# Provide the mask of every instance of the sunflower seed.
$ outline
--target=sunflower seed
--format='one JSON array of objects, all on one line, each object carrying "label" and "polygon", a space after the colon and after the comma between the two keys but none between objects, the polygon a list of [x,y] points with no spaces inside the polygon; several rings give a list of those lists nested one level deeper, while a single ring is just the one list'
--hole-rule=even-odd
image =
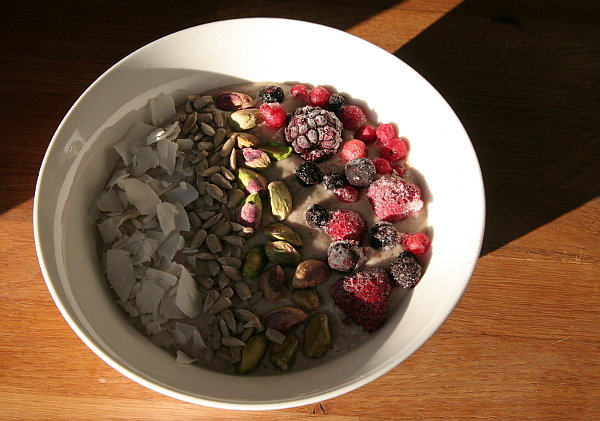
[{"label": "sunflower seed", "polygon": [[213,121],[216,127],[223,127],[224,125],[225,119],[222,112],[214,111],[212,115],[213,117]]},{"label": "sunflower seed", "polygon": [[230,337],[222,337],[221,341],[222,345],[226,346],[227,347],[241,347],[245,346],[245,343],[238,339],[234,337],[228,336]]},{"label": "sunflower seed", "polygon": [[219,214],[216,214],[211,217],[203,223],[201,228],[204,229],[204,230],[209,228],[216,224],[221,218],[223,216],[221,213],[217,213]]},{"label": "sunflower seed", "polygon": [[239,339],[245,342],[251,337],[254,332],[254,328],[246,328]]},{"label": "sunflower seed", "polygon": [[213,118],[212,114],[208,113],[199,113],[197,117],[197,121],[199,122],[208,123],[212,122]]},{"label": "sunflower seed", "polygon": [[[207,235],[206,231],[202,230],[198,230],[192,239],[190,243],[190,248],[195,249],[196,249],[201,246],[204,241],[206,240],[207,236]],[[191,214],[195,215],[197,214],[193,213]]]},{"label": "sunflower seed", "polygon": [[276,343],[277,344],[282,344],[285,339],[285,335],[281,332],[275,329],[271,328],[267,328],[265,332],[266,337],[272,342]]},{"label": "sunflower seed", "polygon": [[215,260],[219,257],[218,255],[214,253],[202,252],[197,254],[196,253],[196,257],[201,260],[209,260],[207,261]]},{"label": "sunflower seed", "polygon": [[206,151],[212,151],[214,148],[214,144],[211,142],[206,141],[202,141],[197,144],[197,145],[199,149]]},{"label": "sunflower seed", "polygon": [[221,346],[221,341],[222,335],[221,333],[219,324],[214,324],[212,330],[212,346],[214,350],[218,350]]},{"label": "sunflower seed", "polygon": [[222,311],[231,307],[232,303],[230,299],[226,297],[221,297],[210,309],[208,312],[209,315],[214,315]]},{"label": "sunflower seed", "polygon": [[202,212],[198,212],[198,215],[201,220],[205,221],[213,217],[216,213],[217,212],[211,211],[200,211]]},{"label": "sunflower seed", "polygon": [[244,238],[247,238],[253,235],[254,233],[254,229],[251,227],[243,227],[243,229],[237,234],[240,236]]},{"label": "sunflower seed", "polygon": [[243,190],[239,189],[231,189],[230,192],[227,204],[229,208],[233,208],[237,206],[245,197],[245,194]]},{"label": "sunflower seed", "polygon": [[222,338],[228,337],[231,336],[225,320],[221,317],[219,321],[219,327],[221,332]]},{"label": "sunflower seed", "polygon": [[211,184],[206,181],[202,181],[198,182],[198,190],[199,194],[203,196],[206,195],[208,186],[209,184]]},{"label": "sunflower seed", "polygon": [[220,253],[222,250],[222,246],[220,241],[218,237],[214,234],[209,234],[206,239],[206,243],[208,247],[212,253]]},{"label": "sunflower seed", "polygon": [[215,134],[215,130],[213,127],[206,123],[202,122],[200,122],[200,128],[206,135],[210,136],[214,136]]},{"label": "sunflower seed", "polygon": [[228,309],[227,309],[222,312],[221,313],[221,319],[224,320],[228,328],[231,332],[235,332],[237,329],[237,324],[234,316],[232,311]]},{"label": "sunflower seed", "polygon": [[263,296],[263,292],[262,291],[258,291],[258,292],[253,293],[251,297],[248,301],[248,304],[251,305],[258,303],[262,297]]},{"label": "sunflower seed", "polygon": [[197,118],[197,114],[198,113],[194,112],[190,114],[188,114],[188,115],[181,130],[181,134],[185,135],[189,134],[192,129],[192,127],[196,124]]},{"label": "sunflower seed", "polygon": [[238,247],[243,247],[245,243],[245,239],[239,236],[235,235],[228,235],[230,236],[225,236],[224,235],[223,240],[232,245]]},{"label": "sunflower seed", "polygon": [[222,265],[222,268],[233,281],[240,281],[243,279],[243,275],[241,271],[235,267],[233,266],[226,265]]},{"label": "sunflower seed", "polygon": [[230,234],[232,230],[231,226],[227,222],[223,221],[224,222],[217,227],[216,225],[214,228],[214,234],[221,238],[225,236]]},{"label": "sunflower seed", "polygon": [[221,348],[215,353],[215,357],[223,361],[235,364],[236,362],[228,348]]},{"label": "sunflower seed", "polygon": [[221,172],[225,178],[229,181],[235,181],[235,175],[225,166],[221,166]]},{"label": "sunflower seed", "polygon": [[246,301],[250,299],[252,295],[252,293],[247,283],[243,281],[234,284],[235,291],[242,301]]},{"label": "sunflower seed", "polygon": [[188,218],[193,228],[198,228],[201,226],[202,222],[202,221],[197,213],[193,212],[189,212],[188,214]]},{"label": "sunflower seed", "polygon": [[228,287],[223,289],[220,295],[220,297],[232,298],[234,294],[233,290],[230,288]]},{"label": "sunflower seed", "polygon": [[226,158],[230,156],[234,148],[235,144],[235,138],[232,137],[225,142],[220,152],[221,157]]},{"label": "sunflower seed", "polygon": [[227,132],[224,128],[220,127],[216,129],[214,137],[214,143],[217,144],[221,144],[224,140]]},{"label": "sunflower seed", "polygon": [[216,173],[211,176],[211,181],[216,185],[222,188],[226,189],[230,189],[233,187],[231,183],[219,172],[220,173]]},{"label": "sunflower seed", "polygon": [[215,290],[209,290],[207,293],[206,297],[204,302],[203,311],[206,312],[211,308],[218,299],[218,292]]},{"label": "sunflower seed", "polygon": [[208,261],[207,262],[207,266],[209,275],[214,278],[218,277],[219,274],[221,270],[220,265],[215,261],[217,260],[210,260]]},{"label": "sunflower seed", "polygon": [[221,257],[216,260],[223,265],[231,266],[238,269],[241,269],[242,265],[242,261],[238,259],[231,257]]},{"label": "sunflower seed", "polygon": [[221,271],[218,276],[218,277],[217,281],[220,289],[224,289],[231,281],[231,280],[224,271]]},{"label": "sunflower seed", "polygon": [[241,231],[244,227],[244,226],[238,223],[234,222],[229,222],[230,227],[231,225],[232,231],[237,232]]},{"label": "sunflower seed", "polygon": [[193,104],[194,108],[199,109],[203,108],[211,102],[212,102],[212,97],[210,96],[199,96],[198,98],[193,101]]},{"label": "sunflower seed", "polygon": [[236,363],[242,360],[242,351],[243,347],[232,347],[234,348],[229,348],[233,359],[234,359]]},{"label": "sunflower seed", "polygon": [[197,278],[197,282],[203,287],[207,289],[208,289],[212,288],[214,284],[214,280],[211,278],[207,276],[200,276],[198,277]]},{"label": "sunflower seed", "polygon": [[221,170],[220,166],[211,166],[211,167],[204,171],[203,172],[201,175],[204,177],[209,177],[215,174],[220,172]]}]

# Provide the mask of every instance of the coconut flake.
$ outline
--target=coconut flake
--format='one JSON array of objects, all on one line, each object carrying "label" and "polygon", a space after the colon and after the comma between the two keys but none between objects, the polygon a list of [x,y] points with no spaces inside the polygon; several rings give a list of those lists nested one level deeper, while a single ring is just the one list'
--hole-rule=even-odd
[{"label": "coconut flake", "polygon": [[161,300],[164,294],[165,290],[159,286],[149,282],[144,282],[139,290],[136,295],[136,306],[140,311],[142,313],[158,314],[158,307]]},{"label": "coconut flake", "polygon": [[120,222],[120,217],[112,217],[98,224],[97,225],[99,232],[104,243],[107,244],[117,238],[121,237],[123,233],[119,230]]},{"label": "coconut flake", "polygon": [[180,308],[187,317],[193,318],[199,315],[201,311],[201,297],[196,282],[184,266],[180,265],[181,269],[181,275],[179,279],[178,288],[175,301],[176,305]]},{"label": "coconut flake", "polygon": [[127,302],[130,293],[136,281],[133,271],[133,267],[132,260],[129,254],[126,250],[116,250],[112,249],[107,251],[106,255],[107,261],[107,278],[121,301]]},{"label": "coconut flake", "polygon": [[133,172],[136,177],[140,176],[150,169],[155,168],[159,166],[159,158],[156,152],[153,148],[146,146],[139,148],[135,154],[133,158]]},{"label": "coconut flake", "polygon": [[174,218],[175,222],[175,229],[181,232],[185,232],[190,230],[190,223],[188,215],[183,205],[179,202],[175,202],[174,205],[177,211]]},{"label": "coconut flake", "polygon": [[166,170],[168,174],[173,175],[176,165],[176,161],[178,148],[178,144],[169,140],[165,139],[158,142],[156,146],[156,150],[160,164],[159,165]]},{"label": "coconut flake", "polygon": [[160,93],[157,97],[150,99],[149,102],[152,119],[152,124],[158,127],[162,127],[173,120],[176,114],[174,99],[170,96]]},{"label": "coconut flake", "polygon": [[179,212],[175,205],[167,202],[163,202],[157,205],[157,215],[160,227],[165,234],[168,234],[172,231],[176,229],[175,217]]},{"label": "coconut flake", "polygon": [[207,346],[197,328],[193,331],[193,335],[192,337],[193,341],[193,345],[195,349],[203,349],[207,347]]},{"label": "coconut flake", "polygon": [[157,253],[162,256],[169,261],[172,261],[176,253],[179,249],[180,243],[180,239],[181,235],[176,231],[172,231],[166,238],[159,246],[157,249]]},{"label": "coconut flake", "polygon": [[199,193],[193,186],[186,182],[182,181],[179,186],[163,194],[163,197],[166,201],[171,203],[180,202],[183,207],[187,206],[199,197]]},{"label": "coconut flake", "polygon": [[177,350],[175,362],[179,365],[188,365],[196,361],[198,359],[192,358],[182,351],[181,350]]},{"label": "coconut flake", "polygon": [[156,130],[156,127],[144,123],[136,120],[130,127],[123,137],[118,143],[114,145],[115,150],[117,151],[124,161],[125,165],[130,165],[132,162],[134,151],[145,141],[149,134]]},{"label": "coconut flake", "polygon": [[116,192],[111,188],[101,194],[99,198],[97,199],[96,204],[101,211],[106,212],[113,212],[122,213],[124,209],[120,201]]},{"label": "coconut flake", "polygon": [[141,214],[148,215],[156,215],[156,206],[162,202],[149,185],[135,178],[127,178],[118,182],[119,187],[124,190],[131,204],[132,204],[138,209]]}]

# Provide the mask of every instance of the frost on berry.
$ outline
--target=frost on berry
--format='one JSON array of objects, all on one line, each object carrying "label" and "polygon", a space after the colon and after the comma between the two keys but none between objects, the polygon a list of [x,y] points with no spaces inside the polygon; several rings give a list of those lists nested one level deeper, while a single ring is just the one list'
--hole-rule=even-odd
[{"label": "frost on berry", "polygon": [[302,84],[296,84],[291,88],[290,93],[291,97],[296,100],[301,102],[305,102],[305,104],[308,100],[308,90],[306,86]]},{"label": "frost on berry", "polygon": [[368,150],[366,144],[362,141],[358,139],[352,139],[345,142],[340,150],[339,154],[342,159],[346,162],[359,158],[367,158]]},{"label": "frost on berry", "polygon": [[390,162],[386,159],[379,157],[372,159],[376,169],[376,173],[380,175],[384,175],[390,173],[392,169]]},{"label": "frost on berry", "polygon": [[407,251],[403,251],[399,256],[392,264],[390,271],[393,278],[396,283],[403,288],[413,288],[420,280],[423,274],[423,269],[419,263],[415,255]]},{"label": "frost on berry", "polygon": [[339,201],[346,203],[354,203],[358,201],[360,196],[358,190],[354,187],[350,185],[346,185],[342,187],[333,191],[334,194]]},{"label": "frost on berry", "polygon": [[273,102],[269,103],[265,102],[266,103],[261,104],[260,109],[261,115],[265,123],[270,127],[276,129],[281,127],[285,124],[287,117],[286,111],[282,105],[278,102]]},{"label": "frost on berry", "polygon": [[408,251],[417,256],[423,255],[429,248],[430,244],[430,240],[428,236],[423,233],[418,233],[406,235],[402,240],[402,243]]},{"label": "frost on berry", "polygon": [[367,193],[367,199],[373,206],[376,216],[385,221],[392,222],[398,222],[418,213],[423,207],[420,188],[415,184],[409,182],[399,177],[391,175],[386,175],[375,181],[369,187]]},{"label": "frost on berry", "polygon": [[375,178],[376,170],[375,166],[372,161],[367,158],[358,158],[350,161],[345,165],[345,174],[348,181],[351,185],[359,187],[365,187],[370,185]]},{"label": "frost on berry", "polygon": [[393,139],[388,141],[382,149],[380,154],[382,158],[386,159],[391,162],[395,162],[402,159],[406,158],[408,152],[408,148],[407,143],[400,139]]},{"label": "frost on berry", "polygon": [[348,105],[341,108],[338,113],[338,116],[344,127],[350,130],[356,130],[365,124],[367,120],[365,115],[362,109],[355,105]]},{"label": "frost on berry", "polygon": [[396,131],[394,127],[390,124],[381,124],[376,130],[376,135],[377,139],[380,143],[384,144],[391,140],[396,138]]},{"label": "frost on berry", "polygon": [[339,189],[345,186],[347,183],[344,175],[337,173],[328,173],[323,176],[323,181],[325,186],[327,190],[332,191]]},{"label": "frost on berry", "polygon": [[372,247],[382,250],[390,250],[397,246],[400,242],[400,234],[396,228],[391,223],[383,221],[381,221],[374,224],[369,232],[369,240]]},{"label": "frost on berry", "polygon": [[300,183],[305,186],[311,186],[315,185],[319,183],[323,180],[323,175],[320,169],[315,163],[311,162],[305,162],[297,168],[296,172],[296,176]]},{"label": "frost on berry", "polygon": [[306,221],[309,227],[320,230],[326,228],[331,218],[331,214],[328,209],[324,206],[319,204],[312,204],[307,210],[305,216]]},{"label": "frost on berry", "polygon": [[332,269],[343,272],[349,272],[362,269],[367,261],[369,255],[369,251],[367,248],[359,246],[351,241],[333,241],[328,248],[327,253],[328,264]]},{"label": "frost on berry", "polygon": [[337,241],[342,240],[349,240],[361,243],[366,234],[366,224],[359,214],[353,211],[347,210],[338,210],[331,213],[330,219],[326,227],[326,231],[332,239]]},{"label": "frost on berry", "polygon": [[357,129],[354,135],[357,139],[361,140],[366,144],[374,143],[377,139],[376,133],[376,129],[371,126],[365,125]]},{"label": "frost on berry", "polygon": [[308,104],[315,107],[327,108],[329,102],[330,94],[326,87],[318,86],[311,89],[308,93]]}]

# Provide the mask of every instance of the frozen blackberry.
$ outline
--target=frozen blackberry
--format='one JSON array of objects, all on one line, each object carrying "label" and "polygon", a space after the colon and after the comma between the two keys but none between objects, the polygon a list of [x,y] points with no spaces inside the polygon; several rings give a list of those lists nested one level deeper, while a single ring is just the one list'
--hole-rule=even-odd
[{"label": "frozen blackberry", "polygon": [[323,181],[323,175],[320,169],[315,163],[311,162],[305,162],[297,168],[296,172],[296,176],[300,183],[305,186],[312,186],[317,184]]},{"label": "frozen blackberry", "polygon": [[357,245],[354,241],[334,241],[329,245],[327,252],[328,264],[332,269],[343,272],[349,272],[362,269],[367,261],[369,253],[368,249]]},{"label": "frozen blackberry", "polygon": [[263,102],[270,103],[279,102],[279,103],[283,102],[285,97],[284,92],[282,88],[278,86],[268,86],[259,91],[259,96]]},{"label": "frozen blackberry", "polygon": [[372,161],[367,158],[357,158],[348,162],[345,167],[345,174],[348,181],[351,185],[359,187],[365,187],[371,185],[375,178],[376,168]]},{"label": "frozen blackberry", "polygon": [[295,152],[299,154],[304,160],[311,162],[321,162],[327,160],[336,154],[342,143],[342,139],[341,134],[343,127],[341,122],[333,112],[325,110],[319,107],[314,107],[307,105],[296,109],[285,130],[285,135],[287,142],[293,146]]},{"label": "frozen blackberry", "polygon": [[382,250],[391,250],[399,244],[400,240],[400,235],[397,229],[389,222],[382,221],[374,224],[369,233],[369,240],[372,247]]},{"label": "frozen blackberry", "polygon": [[329,98],[328,103],[328,108],[330,111],[337,112],[344,106],[347,105],[346,99],[341,95],[337,93],[332,93]]},{"label": "frozen blackberry", "polygon": [[318,204],[314,204],[309,207],[306,212],[305,218],[307,223],[311,228],[318,229],[324,229],[328,224],[331,218],[331,214],[325,206]]},{"label": "frozen blackberry", "polygon": [[413,288],[421,278],[423,274],[423,270],[415,255],[407,251],[403,251],[399,256],[391,265],[391,274],[396,283],[403,288]]},{"label": "frozen blackberry", "polygon": [[337,173],[330,173],[323,176],[323,181],[325,186],[327,190],[332,191],[340,189],[344,187],[348,183],[345,179],[344,175]]}]

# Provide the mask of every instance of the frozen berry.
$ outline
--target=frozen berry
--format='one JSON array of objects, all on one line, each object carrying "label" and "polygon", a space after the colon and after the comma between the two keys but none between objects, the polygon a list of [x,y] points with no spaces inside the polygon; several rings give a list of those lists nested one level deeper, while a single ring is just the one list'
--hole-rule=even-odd
[{"label": "frozen berry", "polygon": [[285,135],[286,139],[293,147],[295,152],[299,154],[304,160],[312,162],[322,162],[332,157],[337,152],[341,145],[342,141],[341,132],[343,128],[342,124],[333,112],[328,111],[318,107],[313,107],[307,105],[296,109],[285,130]]},{"label": "frozen berry", "polygon": [[296,172],[296,176],[302,185],[307,186],[311,186],[315,185],[319,183],[323,180],[323,175],[319,167],[315,163],[311,162],[305,162],[297,168]]},{"label": "frozen berry", "polygon": [[385,221],[392,222],[398,222],[407,218],[415,214],[422,209],[423,205],[420,188],[415,184],[409,182],[399,177],[391,175],[386,175],[375,181],[369,187],[367,193],[367,199],[373,206],[376,216]]},{"label": "frozen berry", "polygon": [[348,105],[341,108],[338,113],[338,116],[344,127],[350,130],[356,130],[365,124],[367,120],[365,115],[362,109],[355,105]]},{"label": "frozen berry", "polygon": [[264,102],[266,103],[261,104],[260,109],[261,115],[267,126],[277,129],[281,127],[285,124],[287,117],[286,112],[284,108],[279,102],[274,102],[270,103]]},{"label": "frozen berry", "polygon": [[341,95],[337,93],[332,93],[329,98],[328,103],[328,108],[329,110],[337,113],[342,107],[347,105],[346,99]]},{"label": "frozen berry", "polygon": [[350,185],[346,185],[342,187],[333,191],[334,194],[339,201],[346,203],[354,203],[358,201],[360,196],[358,190],[354,187]]},{"label": "frozen berry", "polygon": [[413,234],[407,235],[402,239],[402,244],[406,247],[408,251],[417,256],[422,255],[429,249],[430,243],[430,239],[423,233],[417,233]]},{"label": "frozen berry", "polygon": [[296,84],[291,88],[290,93],[292,98],[298,101],[300,101],[306,103],[308,100],[308,90],[306,86],[302,84]]},{"label": "frozen berry", "polygon": [[368,332],[372,332],[377,330],[382,327],[386,319],[386,310],[389,297],[393,289],[393,283],[386,271],[381,268],[370,268],[337,280],[332,289],[332,297],[335,303],[355,322]]},{"label": "frozen berry", "polygon": [[351,185],[359,187],[365,187],[370,185],[375,178],[376,170],[375,166],[372,161],[367,158],[358,158],[350,161],[345,165],[345,174],[348,181]]},{"label": "frozen berry", "polygon": [[361,140],[366,144],[374,143],[377,139],[376,134],[376,129],[371,126],[365,125],[357,129],[354,135],[357,139]]},{"label": "frozen berry", "polygon": [[396,138],[396,131],[394,127],[390,124],[382,124],[376,129],[376,133],[377,139],[380,143],[384,144],[391,140]]},{"label": "frozen berry", "polygon": [[278,102],[280,103],[284,101],[284,92],[282,88],[278,86],[267,86],[259,91],[259,96],[263,102],[269,103]]},{"label": "frozen berry", "polygon": [[361,247],[350,241],[334,241],[329,245],[327,252],[328,265],[333,269],[342,272],[349,272],[362,269],[368,258],[369,253],[367,248]]},{"label": "frozen berry", "polygon": [[367,147],[363,141],[356,139],[352,139],[345,142],[340,150],[339,154],[342,159],[346,162],[359,158],[366,158],[368,153]]},{"label": "frozen berry", "polygon": [[376,169],[376,173],[380,175],[384,175],[390,173],[392,169],[390,162],[386,159],[379,157],[372,159]]},{"label": "frozen berry", "polygon": [[391,173],[400,177],[402,177],[405,175],[406,169],[403,167],[399,165],[392,165],[391,172]]},{"label": "frozen berry", "polygon": [[330,94],[326,87],[318,86],[311,89],[308,93],[308,104],[314,107],[328,108],[327,107],[329,100]]},{"label": "frozen berry", "polygon": [[381,151],[381,157],[390,161],[391,162],[395,162],[406,157],[408,150],[408,146],[403,140],[399,139],[394,139],[387,142],[383,147]]},{"label": "frozen berry", "polygon": [[328,225],[331,218],[331,214],[328,209],[324,206],[319,204],[312,204],[307,210],[305,216],[306,221],[309,226],[314,229],[324,229]]},{"label": "frozen berry", "polygon": [[330,173],[323,176],[323,181],[325,186],[327,190],[332,191],[339,189],[345,186],[347,183],[344,176],[338,173]]},{"label": "frozen berry", "polygon": [[421,278],[423,274],[423,270],[415,255],[407,251],[403,251],[399,256],[391,265],[390,272],[395,282],[400,286],[404,288],[413,288]]},{"label": "frozen berry", "polygon": [[382,250],[391,250],[399,244],[400,234],[396,228],[389,222],[382,221],[375,223],[369,232],[369,240],[371,245],[375,248]]},{"label": "frozen berry", "polygon": [[337,241],[342,240],[348,240],[355,241],[359,243],[364,239],[366,232],[366,226],[364,221],[357,212],[347,210],[338,210],[331,213],[329,222],[326,227],[326,231],[332,239]]}]

